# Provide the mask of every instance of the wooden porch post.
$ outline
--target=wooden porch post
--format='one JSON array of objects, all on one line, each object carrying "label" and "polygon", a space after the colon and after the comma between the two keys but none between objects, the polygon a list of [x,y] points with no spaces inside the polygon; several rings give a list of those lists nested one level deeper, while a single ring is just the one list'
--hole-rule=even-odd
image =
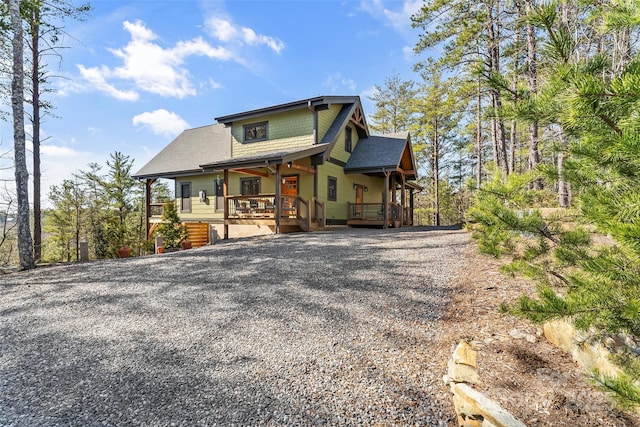
[{"label": "wooden porch post", "polygon": [[410,214],[410,225],[413,226],[414,224],[414,192],[412,188],[409,190],[409,194]]},{"label": "wooden porch post", "polygon": [[151,208],[151,187],[155,179],[147,179],[145,182],[145,198],[146,220],[146,239],[149,239],[150,228]]},{"label": "wooden porch post", "polygon": [[274,233],[279,235],[280,229],[280,225],[281,205],[282,203],[281,198],[280,165],[279,163],[276,167],[275,182],[276,180],[275,191],[275,201],[274,199],[275,207],[275,226]]},{"label": "wooden porch post", "polygon": [[406,220],[405,222],[406,195],[406,186],[405,188],[406,181],[406,177],[404,173],[402,173],[401,176],[401,227],[407,225],[408,225]]},{"label": "wooden porch post", "polygon": [[384,198],[383,202],[384,210],[383,208],[384,213],[383,218],[384,216],[384,222],[383,229],[387,229],[388,227],[389,213],[389,172],[384,172],[385,177]]},{"label": "wooden porch post", "polygon": [[228,223],[229,213],[229,209],[227,197],[228,197],[228,183],[229,173],[228,169],[224,169],[223,181],[224,215],[224,235],[223,237],[226,241],[229,237],[229,227]]}]

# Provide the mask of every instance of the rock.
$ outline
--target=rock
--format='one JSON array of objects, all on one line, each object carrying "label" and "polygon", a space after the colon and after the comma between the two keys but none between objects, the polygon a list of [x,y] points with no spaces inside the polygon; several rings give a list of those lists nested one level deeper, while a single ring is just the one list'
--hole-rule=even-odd
[{"label": "rock", "polygon": [[477,371],[474,367],[468,365],[455,363],[453,359],[450,359],[448,363],[448,368],[447,375],[449,382],[460,383],[479,384],[480,382],[479,377]]},{"label": "rock", "polygon": [[471,346],[471,345],[464,341],[461,341],[456,348],[453,354],[453,359],[454,363],[458,364],[467,365],[477,369],[477,353]]}]

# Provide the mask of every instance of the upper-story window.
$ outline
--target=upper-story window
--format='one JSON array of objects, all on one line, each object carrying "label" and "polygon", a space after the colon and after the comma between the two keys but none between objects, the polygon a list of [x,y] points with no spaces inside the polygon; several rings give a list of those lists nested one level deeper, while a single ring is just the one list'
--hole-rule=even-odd
[{"label": "upper-story window", "polygon": [[352,130],[348,125],[345,129],[345,151],[349,152],[350,154],[352,151]]},{"label": "upper-story window", "polygon": [[268,137],[268,122],[259,122],[261,123],[256,123],[244,125],[243,130],[243,142],[252,142],[266,140]]}]

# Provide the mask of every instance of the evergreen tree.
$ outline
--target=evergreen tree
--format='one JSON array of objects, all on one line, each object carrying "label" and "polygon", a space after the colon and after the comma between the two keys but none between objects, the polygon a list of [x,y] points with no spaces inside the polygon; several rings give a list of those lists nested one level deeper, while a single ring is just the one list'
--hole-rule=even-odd
[{"label": "evergreen tree", "polygon": [[375,93],[369,98],[375,102],[376,109],[371,116],[373,122],[369,125],[373,131],[384,134],[395,133],[408,130],[412,121],[412,115],[411,104],[416,92],[413,81],[401,81],[399,74],[396,72],[392,76],[385,78],[384,86],[375,85]]},{"label": "evergreen tree", "polygon": [[157,228],[153,236],[159,235],[161,236],[165,247],[170,248],[176,248],[180,246],[180,243],[188,237],[187,228],[181,221],[178,214],[176,203],[173,201],[169,201],[164,204],[163,208],[162,223]]}]

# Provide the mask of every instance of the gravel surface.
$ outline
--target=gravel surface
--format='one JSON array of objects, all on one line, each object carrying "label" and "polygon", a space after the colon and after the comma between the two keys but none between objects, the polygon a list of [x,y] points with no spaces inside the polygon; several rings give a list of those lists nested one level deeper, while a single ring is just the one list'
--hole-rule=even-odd
[{"label": "gravel surface", "polygon": [[432,231],[418,228],[393,230],[342,229],[325,232],[271,236],[222,242],[214,246],[154,256],[59,266],[0,276],[0,389],[0,426],[66,425],[407,425],[448,426],[452,421],[449,392],[442,382],[444,360],[434,360],[441,323],[452,292],[451,280],[464,263],[463,254],[470,244],[468,234],[460,231]]}]

